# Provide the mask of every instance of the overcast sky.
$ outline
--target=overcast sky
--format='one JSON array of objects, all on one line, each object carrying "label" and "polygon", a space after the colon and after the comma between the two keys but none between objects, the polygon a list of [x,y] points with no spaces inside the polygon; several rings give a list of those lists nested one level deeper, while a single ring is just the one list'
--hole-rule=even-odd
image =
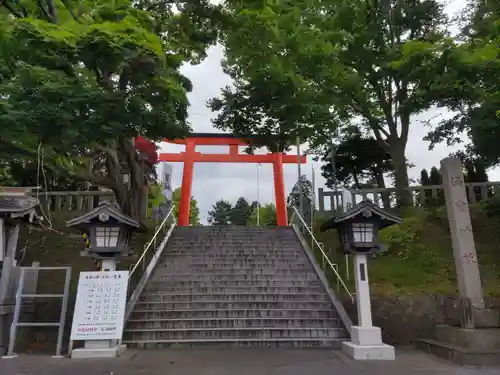
[{"label": "overcast sky", "polygon": [[[202,222],[206,222],[207,213],[216,200],[223,199],[235,202],[241,195],[250,201],[257,200],[257,190],[259,190],[259,201],[263,204],[275,201],[274,197],[272,165],[261,165],[259,175],[259,189],[257,189],[257,166],[253,164],[200,163],[195,165],[192,195],[197,199],[200,210],[200,215]],[[210,122],[214,115],[206,106],[206,101],[219,95],[222,88],[230,83],[230,78],[222,72],[220,61],[223,56],[222,47],[217,46],[210,49],[207,59],[197,66],[186,66],[181,70],[193,83],[193,90],[189,95],[190,104],[189,113],[189,120],[194,132],[215,132]],[[427,134],[429,129],[422,124],[422,120],[433,119],[434,123],[438,122],[440,117],[447,115],[441,110],[433,110],[412,119],[406,156],[416,166],[410,169],[410,178],[417,178],[423,168],[429,168],[433,166],[439,166],[440,160],[457,149],[439,145],[432,151],[428,151],[428,143],[421,139]],[[320,164],[312,162],[309,156],[307,164],[302,167],[302,173],[307,175],[311,179],[313,166],[315,170],[315,182],[317,188],[324,186],[324,181],[320,173]],[[284,174],[286,194],[288,194],[297,180],[297,167],[294,163],[284,166]],[[173,169],[172,183],[175,189],[181,185],[183,163],[172,163]],[[448,2],[447,9],[450,15],[455,13],[466,4],[466,0],[453,0]],[[216,153],[227,152],[229,148],[221,147],[198,146],[197,150],[206,153]],[[184,146],[161,143],[161,152],[176,152],[183,151]],[[491,171],[490,179],[498,178],[500,174],[496,171]],[[296,150],[290,151],[296,154]]]}]

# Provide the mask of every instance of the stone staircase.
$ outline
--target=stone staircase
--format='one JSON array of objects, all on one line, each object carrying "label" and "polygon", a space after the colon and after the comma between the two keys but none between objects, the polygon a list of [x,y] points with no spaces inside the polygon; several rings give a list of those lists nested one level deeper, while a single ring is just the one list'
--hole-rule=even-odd
[{"label": "stone staircase", "polygon": [[214,227],[193,228],[178,227],[174,231],[162,258],[134,308],[125,328],[123,342],[130,347],[150,348],[196,346],[205,344],[228,347],[338,347],[347,337],[347,332],[335,309],[331,299],[292,228]]}]

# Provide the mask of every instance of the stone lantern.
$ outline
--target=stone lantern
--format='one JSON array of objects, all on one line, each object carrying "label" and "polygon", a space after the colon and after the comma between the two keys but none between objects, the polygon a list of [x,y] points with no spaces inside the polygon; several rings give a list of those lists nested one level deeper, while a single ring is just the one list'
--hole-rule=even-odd
[{"label": "stone lantern", "polygon": [[102,202],[98,207],[87,213],[81,216],[74,218],[66,223],[67,227],[74,228],[87,235],[90,241],[90,246],[81,251],[81,255],[96,258],[102,260],[102,270],[113,271],[116,269],[116,263],[118,259],[130,256],[129,243],[133,232],[140,228],[140,223],[133,219],[123,214],[119,209],[108,202]]},{"label": "stone lantern", "polygon": [[394,347],[382,343],[381,332],[380,328],[372,325],[371,307],[367,266],[367,254],[379,252],[382,247],[379,241],[379,230],[402,221],[401,218],[387,212],[375,205],[370,200],[365,200],[340,216],[331,219],[323,224],[320,230],[325,231],[331,229],[337,229],[341,242],[343,252],[347,254],[354,254],[355,259],[354,266],[358,320],[358,326],[351,326],[351,341],[341,343],[344,352],[355,359],[362,359],[371,360],[375,359],[394,360],[395,356]]}]

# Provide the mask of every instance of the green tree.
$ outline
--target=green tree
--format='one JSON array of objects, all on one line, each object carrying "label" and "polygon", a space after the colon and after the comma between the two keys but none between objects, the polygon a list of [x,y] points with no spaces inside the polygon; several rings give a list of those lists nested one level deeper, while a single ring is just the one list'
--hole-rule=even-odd
[{"label": "green tree", "polygon": [[251,215],[254,208],[254,204],[249,204],[247,200],[243,197],[240,197],[237,201],[235,205],[231,208],[230,219],[231,224],[236,225],[246,225]]},{"label": "green tree", "polygon": [[431,181],[428,173],[426,169],[423,169],[420,174],[420,184],[423,186],[427,186],[431,185]]},{"label": "green tree", "polygon": [[232,219],[233,207],[231,203],[227,201],[223,200],[218,200],[212,207],[212,209],[208,213],[208,219],[209,224],[214,225],[229,225],[232,223]]},{"label": "green tree", "polygon": [[300,191],[302,194],[302,205],[303,211],[301,214],[304,220],[309,221],[314,208],[313,201],[314,194],[311,181],[308,180],[307,176],[302,175],[298,181],[294,185],[287,199],[287,205],[296,207],[300,214]]},{"label": "green tree", "polygon": [[[192,84],[178,72],[182,64],[200,60],[207,45],[215,42],[216,32],[208,19],[212,14],[199,13],[206,6],[213,10],[205,1],[142,1],[120,0],[110,2],[105,0],[72,2],[47,0],[37,1],[7,1],[0,2],[0,8],[9,14],[8,21],[0,24],[0,121],[2,128],[0,139],[0,156],[16,154],[35,159],[42,153],[47,167],[70,172],[76,178],[112,189],[125,213],[142,220],[149,182],[154,171],[141,154],[136,151],[132,140],[139,135],[155,140],[185,136],[190,129],[186,121],[188,101],[186,95]],[[122,175],[129,174],[129,183],[124,185]],[[179,4],[179,11],[175,12],[171,7]],[[203,23],[203,27],[196,30],[196,25]]]},{"label": "green tree", "polygon": [[500,150],[498,146],[500,139],[500,58],[499,50],[500,40],[500,5],[499,1],[471,0],[465,10],[464,17],[466,21],[465,26],[462,31],[461,42],[448,56],[447,69],[433,85],[439,90],[436,95],[439,104],[452,110],[455,114],[452,118],[442,121],[439,126],[430,133],[427,138],[431,142],[431,146],[444,141],[449,145],[459,143],[462,139],[460,135],[464,133],[472,140],[472,145],[466,148],[466,153],[472,158],[481,157],[488,166],[500,164]]},{"label": "green tree", "polygon": [[[200,224],[200,220],[199,216],[200,212],[197,201],[194,197],[191,197],[190,206],[190,211],[189,220],[191,225],[195,226]],[[178,220],[179,208],[181,192],[181,188],[178,188],[173,191],[172,196],[172,200],[174,207],[174,211],[176,219]]]},{"label": "green tree", "polygon": [[[361,189],[361,185],[372,179],[376,181],[379,188],[385,188],[384,174],[393,170],[389,154],[382,148],[374,138],[363,137],[356,127],[352,131],[344,133],[342,140],[336,148],[335,156],[336,172],[336,178],[338,183],[345,186],[353,186],[357,189]],[[326,180],[326,185],[331,188],[334,186],[333,169],[330,147],[326,147],[323,154],[322,160],[325,164],[321,167],[323,176]]]},{"label": "green tree", "polygon": [[266,204],[259,207],[259,218],[257,212],[257,206],[254,210],[248,221],[248,225],[256,226],[258,221],[260,226],[276,226],[277,224],[276,212],[276,208],[274,204]]},{"label": "green tree", "polygon": [[[444,68],[441,62],[450,43],[445,37],[446,22],[441,3],[430,0],[408,1],[395,0],[369,1],[362,0],[317,2],[289,0],[262,3],[262,1],[231,2],[227,5],[234,20],[225,34],[226,64],[245,83],[244,90],[237,82],[234,92],[241,100],[223,100],[224,104],[215,106],[232,123],[225,128],[236,128],[239,121],[245,122],[248,117],[254,118],[259,125],[248,128],[266,136],[268,127],[285,125],[287,116],[276,116],[275,109],[290,110],[291,114],[300,113],[291,121],[296,127],[287,127],[292,135],[301,134],[301,139],[321,144],[329,143],[335,129],[353,119],[360,121],[360,126],[370,131],[379,144],[391,157],[398,196],[401,204],[412,204],[412,199],[408,189],[408,176],[405,155],[411,116],[430,108],[435,101],[431,89],[431,84]],[[304,100],[312,106],[311,112],[303,116],[300,103],[297,112],[293,110],[298,101]],[[264,95],[266,105],[250,111],[247,103],[253,103]]]}]

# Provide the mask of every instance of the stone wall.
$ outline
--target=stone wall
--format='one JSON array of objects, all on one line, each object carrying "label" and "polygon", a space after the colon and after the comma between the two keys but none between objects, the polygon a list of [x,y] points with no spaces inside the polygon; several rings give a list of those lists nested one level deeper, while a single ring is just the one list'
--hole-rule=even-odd
[{"label": "stone wall", "polygon": [[[434,328],[436,324],[444,324],[457,326],[460,325],[460,314],[458,308],[459,302],[457,298],[443,295],[422,295],[420,296],[394,297],[373,297],[372,302],[373,324],[377,326],[381,327],[384,341],[389,344],[396,345],[407,345],[411,344],[418,338],[428,338],[432,336]],[[344,302],[344,306],[355,324],[357,323],[356,305],[349,300]],[[486,298],[486,305],[491,308],[500,309],[500,298]]]}]

